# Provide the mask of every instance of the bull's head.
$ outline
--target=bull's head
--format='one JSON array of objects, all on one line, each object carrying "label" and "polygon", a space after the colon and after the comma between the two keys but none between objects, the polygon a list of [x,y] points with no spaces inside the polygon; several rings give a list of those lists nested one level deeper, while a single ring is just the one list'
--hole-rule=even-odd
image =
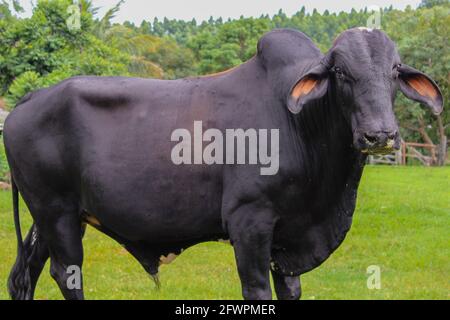
[{"label": "bull's head", "polygon": [[393,111],[394,101],[399,88],[406,97],[430,107],[434,114],[442,113],[443,106],[443,97],[436,83],[426,75],[411,67],[402,64],[395,45],[386,34],[378,30],[352,29],[345,32],[339,36],[323,61],[318,65],[313,67],[292,89],[288,103],[289,110],[297,114],[304,105],[310,101],[324,96],[328,90],[333,90],[344,115],[352,129],[355,148],[365,153],[376,154],[382,154],[389,153],[400,147],[400,141],[398,125]]}]

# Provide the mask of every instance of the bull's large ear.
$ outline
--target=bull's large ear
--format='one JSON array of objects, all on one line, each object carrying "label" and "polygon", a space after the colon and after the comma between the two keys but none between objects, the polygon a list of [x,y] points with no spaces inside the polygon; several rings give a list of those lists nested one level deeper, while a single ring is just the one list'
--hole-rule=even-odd
[{"label": "bull's large ear", "polygon": [[400,84],[400,88],[403,94],[407,97],[430,107],[432,111],[435,115],[439,115],[443,110],[443,96],[437,84],[429,77],[423,73],[413,68],[406,65],[402,65],[398,67]]},{"label": "bull's large ear", "polygon": [[307,103],[313,100],[319,99],[325,95],[327,91],[328,85],[328,70],[324,65],[320,64],[320,65],[314,68],[300,79],[294,85],[289,92],[289,95],[287,101],[287,106],[290,111],[295,114],[298,114]]}]

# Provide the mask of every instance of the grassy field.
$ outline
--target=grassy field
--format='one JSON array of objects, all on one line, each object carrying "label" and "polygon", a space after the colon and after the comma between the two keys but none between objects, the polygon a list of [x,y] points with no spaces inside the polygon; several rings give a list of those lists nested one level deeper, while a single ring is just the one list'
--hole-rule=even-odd
[{"label": "grassy field", "polygon": [[[450,240],[449,236],[450,214],[450,168],[394,167],[367,167],[363,178],[353,227],[343,245],[324,265],[302,277],[304,299],[450,299]],[[85,238],[85,257],[84,272],[85,294],[88,299],[241,299],[240,288],[231,247],[223,244],[208,243],[188,250],[171,265],[162,267],[160,275],[162,286],[158,292],[151,280],[132,257],[117,244],[90,227]],[[0,192],[0,299],[7,299],[6,280],[11,266],[15,258],[16,243],[11,210],[10,192]],[[48,265],[40,279],[36,295],[37,299],[61,299],[61,294],[48,274]],[[368,290],[366,268],[372,264],[381,267],[381,290]],[[21,218],[24,229],[30,225],[30,218],[22,203]]]}]

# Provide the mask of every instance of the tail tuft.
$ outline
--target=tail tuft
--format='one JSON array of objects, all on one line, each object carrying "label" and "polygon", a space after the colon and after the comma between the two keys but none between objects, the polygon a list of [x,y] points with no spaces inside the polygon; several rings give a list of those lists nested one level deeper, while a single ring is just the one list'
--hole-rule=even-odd
[{"label": "tail tuft", "polygon": [[160,277],[159,279],[159,274],[157,273],[153,274],[150,274],[151,277],[155,284],[157,290],[160,290],[161,286]]},{"label": "tail tuft", "polygon": [[8,289],[11,299],[16,300],[27,300],[31,299],[31,283],[29,267],[27,261],[27,257],[23,254],[17,256],[17,259],[9,276],[8,283]]}]

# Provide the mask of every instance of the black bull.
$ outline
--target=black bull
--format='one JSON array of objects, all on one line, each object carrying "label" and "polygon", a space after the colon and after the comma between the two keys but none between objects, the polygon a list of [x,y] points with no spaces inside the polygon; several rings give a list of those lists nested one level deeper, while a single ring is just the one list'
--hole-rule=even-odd
[{"label": "black bull", "polygon": [[[142,265],[149,274],[156,276],[159,265],[189,247],[202,242],[229,239],[234,249],[244,297],[248,299],[271,299],[270,271],[273,277],[277,296],[281,299],[299,299],[301,292],[299,276],[320,265],[340,245],[351,225],[359,183],[367,154],[390,152],[399,146],[398,129],[392,105],[398,88],[410,98],[428,105],[434,113],[442,112],[443,100],[438,86],[423,73],[402,64],[392,41],[382,31],[353,29],[340,35],[326,56],[302,33],[291,30],[276,30],[267,34],[259,41],[257,55],[240,66],[222,74],[171,81],[124,78],[76,77],[26,96],[6,120],[4,131],[5,144],[13,182],[14,213],[18,240],[18,257],[9,279],[9,291],[13,299],[31,299],[39,276],[47,259],[51,258],[51,274],[67,299],[83,299],[82,286],[68,288],[69,266],[82,266],[83,257],[82,238],[86,224],[90,224],[122,244]],[[194,121],[202,121],[204,130],[214,128],[224,132],[228,129],[279,129],[279,167],[275,175],[261,175],[258,165],[175,165],[170,156],[175,143],[170,140],[175,129],[184,128],[193,132]],[[24,241],[21,236],[18,212],[18,192],[22,194],[35,223]]]}]

